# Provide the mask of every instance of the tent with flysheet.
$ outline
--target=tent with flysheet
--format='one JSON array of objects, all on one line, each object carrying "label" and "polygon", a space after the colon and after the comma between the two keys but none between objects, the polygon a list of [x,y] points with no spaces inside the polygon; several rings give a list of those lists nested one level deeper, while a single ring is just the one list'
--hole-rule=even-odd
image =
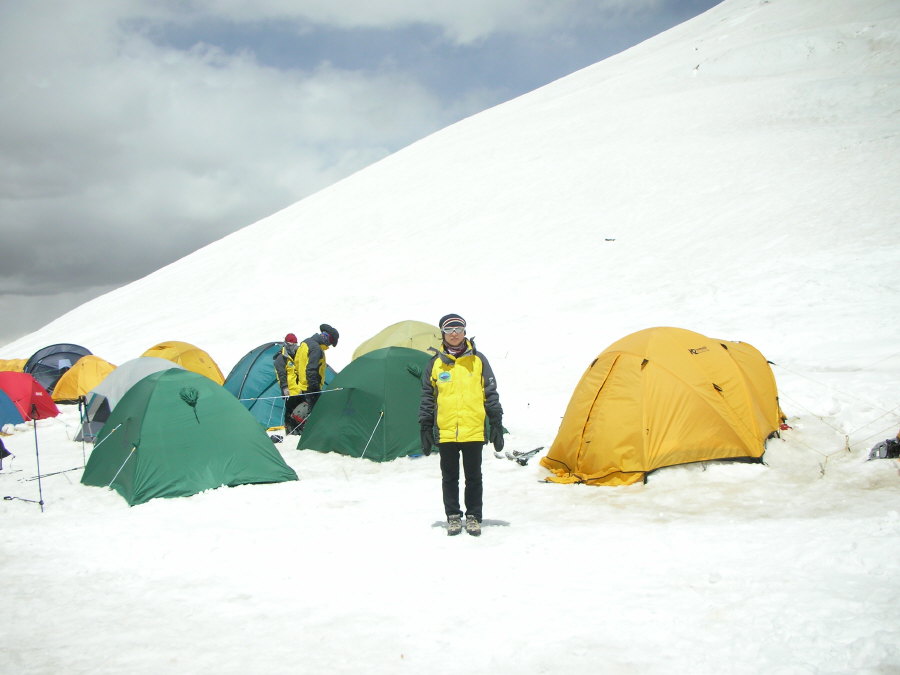
[{"label": "tent with flysheet", "polygon": [[777,432],[784,417],[779,406],[775,380],[766,358],[749,344],[709,338],[694,332],[677,328],[660,327],[643,330],[621,339],[602,352],[590,365],[573,392],[554,443],[540,464],[554,472],[548,481],[600,485],[625,485],[644,480],[646,473],[661,467],[720,459],[761,459],[767,438]]},{"label": "tent with flysheet", "polygon": [[31,374],[48,392],[52,393],[56,384],[63,374],[74,365],[80,358],[91,354],[90,350],[75,344],[61,343],[47,346],[34,353],[27,361],[23,368],[23,372]]},{"label": "tent with flysheet", "polygon": [[7,424],[19,424],[25,421],[20,411],[13,402],[11,398],[4,391],[0,390],[0,428]]},{"label": "tent with flysheet", "polygon": [[148,375],[133,386],[118,403],[101,431],[85,468],[82,481],[85,485],[113,487],[130,505],[140,504],[154,498],[187,496],[222,486],[281,482],[297,480],[297,474],[290,468],[251,414],[222,387],[206,377],[183,369],[174,368]]},{"label": "tent with flysheet", "polygon": [[87,393],[81,429],[76,435],[74,440],[94,442],[96,435],[107,420],[118,402],[132,386],[148,375],[173,368],[179,369],[183,367],[166,359],[154,357],[141,357],[127,361],[116,368],[92,389]]},{"label": "tent with flysheet", "polygon": [[16,407],[25,422],[34,419],[44,419],[57,416],[60,412],[46,389],[33,377],[27,373],[5,371],[0,373],[0,388],[10,399]]},{"label": "tent with flysheet", "polygon": [[421,395],[421,380],[423,371],[432,357],[421,351],[400,347],[389,347],[370,352],[352,361],[334,378],[329,391],[322,393],[307,421],[298,444],[298,449],[308,449],[370,459],[374,461],[388,461],[396,458],[421,453],[421,446],[417,414]]},{"label": "tent with flysheet", "polygon": [[88,355],[82,357],[60,377],[53,390],[52,397],[55,401],[60,403],[77,401],[83,397],[115,370],[116,366],[95,355]]},{"label": "tent with flysheet", "polygon": [[24,372],[24,367],[28,360],[29,359],[0,359],[0,371]]},{"label": "tent with flysheet", "polygon": [[429,347],[440,348],[442,340],[440,329],[434,325],[418,321],[408,320],[390,325],[362,343],[355,350],[352,356],[354,360],[363,355],[377,349],[394,346],[420,350],[427,353]]},{"label": "tent with flysheet", "polygon": [[169,360],[188,370],[205,376],[220,385],[224,383],[224,376],[216,363],[207,352],[189,343],[178,341],[168,341],[157,344],[146,351],[141,356],[163,358]]},{"label": "tent with flysheet", "polygon": [[[284,416],[284,400],[276,378],[273,361],[274,356],[278,354],[284,343],[280,342],[271,342],[258,346],[243,356],[233,368],[225,380],[224,387],[236,397],[266,429],[283,426]],[[337,373],[326,363],[325,386],[329,385]]]}]

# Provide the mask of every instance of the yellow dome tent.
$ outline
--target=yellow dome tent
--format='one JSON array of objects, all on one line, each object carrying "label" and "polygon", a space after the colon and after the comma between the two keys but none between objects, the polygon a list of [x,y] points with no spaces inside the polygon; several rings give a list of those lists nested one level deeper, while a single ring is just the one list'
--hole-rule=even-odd
[{"label": "yellow dome tent", "polygon": [[437,326],[417,321],[408,320],[399,322],[387,327],[358,346],[352,356],[352,360],[377,349],[389,347],[403,347],[427,352],[429,347],[439,348],[441,341],[440,330]]},{"label": "yellow dome tent", "polygon": [[224,384],[225,379],[217,364],[207,352],[189,343],[177,341],[166,341],[158,344],[144,352],[141,356],[163,358],[180,365],[185,369],[205,376],[219,384]]},{"label": "yellow dome tent", "polygon": [[55,402],[68,402],[77,401],[80,397],[85,395],[101,382],[117,367],[96,355],[88,355],[82,357],[60,377],[53,389],[52,397]]},{"label": "yellow dome tent", "polygon": [[0,372],[24,372],[24,367],[28,360],[27,358],[23,359],[0,359]]},{"label": "yellow dome tent", "polygon": [[718,459],[759,458],[764,454],[766,439],[777,430],[784,417],[780,409],[774,376],[764,356],[749,344],[713,339],[684,329],[660,327],[643,330],[621,339],[602,352],[587,369],[573,393],[554,442],[541,464],[555,473],[546,480],[563,483],[585,483],[595,485],[627,485],[643,480],[646,473],[660,467]]}]

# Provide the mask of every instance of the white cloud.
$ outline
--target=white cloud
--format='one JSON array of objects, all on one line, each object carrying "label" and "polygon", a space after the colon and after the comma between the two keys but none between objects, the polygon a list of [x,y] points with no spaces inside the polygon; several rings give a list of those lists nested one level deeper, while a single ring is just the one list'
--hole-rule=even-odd
[{"label": "white cloud", "polygon": [[[250,53],[229,54],[205,44],[183,51],[155,44],[140,32],[124,29],[139,3],[92,4],[90,13],[63,3],[51,10],[37,3],[0,14],[0,56],[6,65],[0,76],[0,213],[6,237],[28,241],[37,232],[52,244],[26,261],[9,247],[0,253],[0,283],[13,288],[39,258],[73,252],[81,264],[65,272],[70,285],[92,284],[98,279],[128,280],[137,270],[141,274],[321,188],[460,116],[460,111],[443,107],[435,94],[397,70],[362,74],[322,65],[308,71],[282,71],[261,65]],[[44,275],[63,274],[60,264],[46,267]]]}]

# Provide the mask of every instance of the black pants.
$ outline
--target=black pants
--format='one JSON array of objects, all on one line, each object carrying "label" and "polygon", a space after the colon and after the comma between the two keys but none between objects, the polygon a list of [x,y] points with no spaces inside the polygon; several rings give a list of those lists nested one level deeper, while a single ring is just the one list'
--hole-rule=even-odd
[{"label": "black pants", "polygon": [[462,455],[465,483],[464,497],[466,509],[466,516],[474,516],[480,523],[482,519],[483,486],[482,481],[482,454],[484,443],[479,441],[466,443],[443,443],[439,445],[443,500],[446,515],[462,514],[459,501],[459,456]]}]

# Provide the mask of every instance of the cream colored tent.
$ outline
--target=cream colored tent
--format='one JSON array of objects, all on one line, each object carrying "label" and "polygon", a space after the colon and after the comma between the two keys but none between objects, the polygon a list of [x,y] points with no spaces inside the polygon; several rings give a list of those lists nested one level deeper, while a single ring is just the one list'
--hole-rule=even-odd
[{"label": "cream colored tent", "polygon": [[440,329],[436,326],[418,321],[407,320],[396,323],[384,329],[358,346],[352,356],[352,360],[374,350],[389,347],[403,347],[427,352],[429,347],[439,348],[441,343]]},{"label": "cream colored tent", "polygon": [[777,430],[784,417],[780,410],[774,377],[766,359],[749,344],[708,338],[697,333],[677,328],[652,328],[629,335],[610,346],[592,362],[576,387],[553,444],[541,464],[555,473],[547,480],[568,483],[576,482],[600,485],[624,485],[643,480],[646,473],[660,467],[718,459],[759,458],[764,454],[766,439]]},{"label": "cream colored tent", "polygon": [[158,344],[144,352],[141,356],[146,357],[154,357],[167,359],[181,366],[185,369],[205,376],[219,384],[224,384],[225,379],[217,364],[207,352],[189,343],[177,341],[166,341]]},{"label": "cream colored tent", "polygon": [[53,400],[57,402],[77,401],[80,397],[84,396],[101,382],[117,367],[94,354],[82,357],[60,377],[53,389],[52,396]]}]

